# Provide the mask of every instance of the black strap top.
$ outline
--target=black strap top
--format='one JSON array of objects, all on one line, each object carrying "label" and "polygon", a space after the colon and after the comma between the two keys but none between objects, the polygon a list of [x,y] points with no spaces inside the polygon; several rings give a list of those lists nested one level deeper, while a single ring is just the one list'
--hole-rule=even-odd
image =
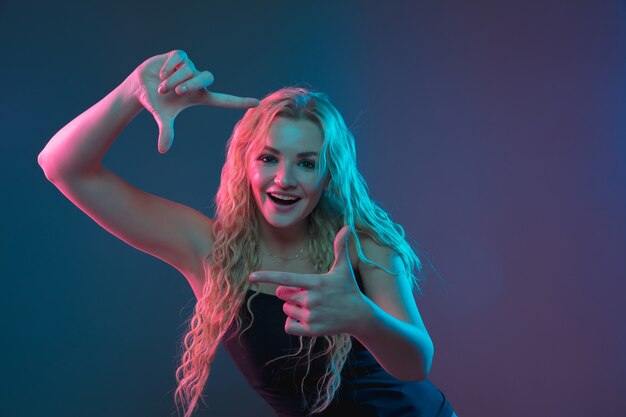
[{"label": "black strap top", "polygon": [[[300,388],[302,380],[306,373],[306,364],[304,360],[297,364],[294,357],[275,360],[277,357],[293,353],[299,348],[299,337],[285,333],[284,328],[286,317],[282,309],[284,301],[273,295],[260,293],[251,300],[250,308],[254,316],[253,326],[241,333],[240,338],[234,331],[234,325],[228,329],[222,343],[229,355],[252,387],[275,411],[279,417],[307,416]],[[364,417],[397,416],[451,417],[452,408],[441,391],[428,381],[399,381],[384,370],[369,351],[357,339],[352,338],[352,348],[342,372],[342,382],[334,400],[326,410],[313,416],[326,417],[353,415]],[[304,382],[304,391],[310,408],[316,396],[316,384],[325,371],[326,361],[323,357],[311,361],[309,371]],[[243,330],[249,326],[251,317],[246,305],[254,292],[249,290],[240,312]],[[312,357],[324,347],[325,338],[319,337],[313,349]]]}]

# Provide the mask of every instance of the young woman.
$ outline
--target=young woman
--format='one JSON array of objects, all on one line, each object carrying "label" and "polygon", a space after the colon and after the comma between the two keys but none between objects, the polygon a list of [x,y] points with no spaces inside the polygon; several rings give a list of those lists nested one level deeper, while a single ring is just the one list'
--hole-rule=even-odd
[{"label": "young woman", "polygon": [[[284,88],[268,95],[261,101],[208,91],[214,77],[207,71],[198,71],[184,51],[174,51],[148,59],[111,93],[60,130],[38,156],[47,178],[67,197],[105,229],[136,248],[153,255],[177,268],[188,280],[198,300],[184,343],[185,351],[176,374],[178,386],[174,397],[189,417],[196,408],[220,341],[251,385],[280,416],[451,416],[455,413],[443,394],[427,380],[433,357],[433,345],[411,293],[422,264],[405,239],[403,229],[369,198],[365,181],[357,170],[354,140],[341,115],[323,94],[300,88]],[[159,126],[158,150],[164,154],[172,144],[174,119],[181,110],[196,105],[248,108],[227,143],[227,156],[216,197],[216,214],[213,220],[197,211],[132,187],[101,164],[101,159],[121,131],[144,108],[151,112]]]}]

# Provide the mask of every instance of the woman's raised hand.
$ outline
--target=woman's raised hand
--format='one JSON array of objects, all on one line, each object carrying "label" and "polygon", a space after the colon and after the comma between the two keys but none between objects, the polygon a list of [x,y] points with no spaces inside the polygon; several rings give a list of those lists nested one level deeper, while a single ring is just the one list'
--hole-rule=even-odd
[{"label": "woman's raised hand", "polygon": [[259,105],[259,100],[254,98],[245,98],[206,90],[214,81],[213,75],[208,71],[198,71],[185,52],[181,50],[175,50],[168,53],[152,57],[143,62],[131,75],[134,94],[140,102],[154,117],[159,127],[158,149],[161,154],[167,152],[172,145],[174,134],[173,124],[176,117],[183,109],[197,105],[206,105],[233,108],[247,108]]}]

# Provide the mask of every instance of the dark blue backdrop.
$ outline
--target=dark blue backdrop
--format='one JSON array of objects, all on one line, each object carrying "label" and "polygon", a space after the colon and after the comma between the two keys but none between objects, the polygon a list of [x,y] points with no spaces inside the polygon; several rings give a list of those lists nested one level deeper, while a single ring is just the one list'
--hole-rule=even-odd
[{"label": "dark blue backdrop", "polygon": [[[356,135],[360,167],[375,197],[407,231],[434,263],[417,303],[437,348],[431,378],[446,394],[461,416],[626,416],[626,302],[626,243],[625,6],[623,1],[514,1],[332,2],[151,1],[147,2],[28,2],[0,1],[0,116],[2,123],[2,292],[2,359],[0,411],[1,417],[166,416],[171,414],[178,343],[194,297],[184,278],[175,269],[128,246],[100,228],[47,182],[35,159],[55,131],[115,88],[144,58],[173,49],[185,49],[199,67],[214,72],[216,91],[259,97],[286,84],[305,83],[329,93]],[[157,127],[145,111],[123,133],[104,158],[105,165],[137,187],[196,208],[209,215],[223,160],[224,144],[242,111],[216,108],[192,108],[178,116],[175,144],[165,156],[157,152]],[[200,415],[231,416],[271,416],[271,411],[248,386],[221,350],[205,390],[208,407]]]}]

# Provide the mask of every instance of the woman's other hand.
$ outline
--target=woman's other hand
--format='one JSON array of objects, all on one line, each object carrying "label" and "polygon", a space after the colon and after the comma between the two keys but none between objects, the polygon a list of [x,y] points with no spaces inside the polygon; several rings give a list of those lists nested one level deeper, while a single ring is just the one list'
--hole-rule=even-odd
[{"label": "woman's other hand", "polygon": [[158,149],[161,154],[167,152],[172,145],[174,134],[173,124],[176,117],[183,109],[197,105],[204,105],[234,108],[247,108],[257,106],[260,100],[254,98],[246,98],[206,90],[214,82],[214,76],[208,71],[199,71],[184,51],[180,50],[175,50],[168,53],[151,57],[138,66],[130,76],[134,95],[139,101],[153,116],[157,123],[159,128]]},{"label": "woman's other hand", "polygon": [[359,288],[351,264],[348,251],[348,239],[350,232],[348,226],[344,226],[336,235],[334,243],[335,262],[327,274],[303,274],[273,271],[256,271],[250,274],[249,280],[253,282],[264,282],[278,285],[276,292],[276,296],[284,301],[283,310],[287,317],[285,324],[285,332],[292,335],[313,336],[330,335],[344,333],[352,333],[365,322],[369,310],[364,295]]}]

